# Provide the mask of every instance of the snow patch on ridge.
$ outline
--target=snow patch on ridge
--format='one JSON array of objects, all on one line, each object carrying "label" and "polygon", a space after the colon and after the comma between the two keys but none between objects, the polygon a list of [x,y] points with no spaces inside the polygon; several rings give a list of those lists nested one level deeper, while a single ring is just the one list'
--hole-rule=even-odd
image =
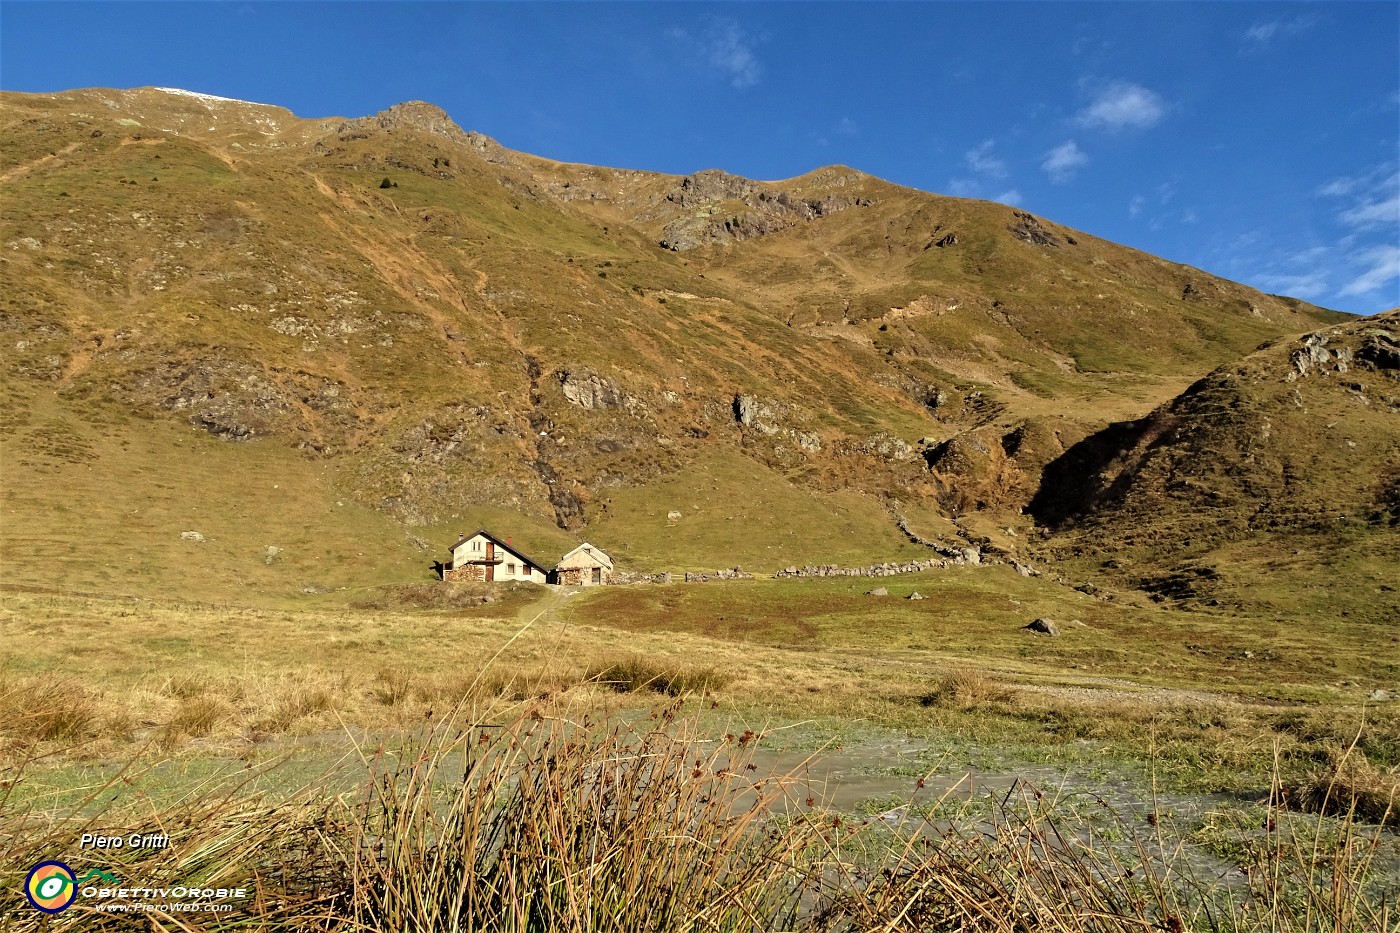
[{"label": "snow patch on ridge", "polygon": [[182,89],[166,87],[156,87],[155,90],[175,95],[184,96],[194,98],[208,102],[227,102],[248,104],[253,102],[242,100],[195,92]]}]

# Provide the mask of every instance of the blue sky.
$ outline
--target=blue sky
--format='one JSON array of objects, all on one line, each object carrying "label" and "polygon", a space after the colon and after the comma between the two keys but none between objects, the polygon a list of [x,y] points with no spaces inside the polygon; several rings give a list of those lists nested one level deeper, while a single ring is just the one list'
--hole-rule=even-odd
[{"label": "blue sky", "polygon": [[713,167],[767,180],[838,162],[926,191],[1007,201],[1069,226],[1254,285],[1343,310],[1369,313],[1400,305],[1400,4],[1394,3],[663,3],[34,3],[0,1],[0,88],[47,92],[78,87],[168,86],[286,106],[301,116],[361,116],[411,98],[440,104],[462,127],[487,133],[512,148],[564,160],[682,173]]}]

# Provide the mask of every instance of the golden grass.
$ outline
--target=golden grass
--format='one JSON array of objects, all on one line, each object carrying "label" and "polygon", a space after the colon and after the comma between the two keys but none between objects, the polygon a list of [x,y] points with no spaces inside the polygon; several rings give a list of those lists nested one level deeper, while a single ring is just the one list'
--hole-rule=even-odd
[{"label": "golden grass", "polygon": [[963,667],[956,669],[942,676],[933,690],[920,699],[924,705],[951,705],[965,710],[992,703],[1002,703],[1012,699],[1013,693],[998,680],[977,669]]},{"label": "golden grass", "polygon": [[[80,762],[123,756],[154,741],[152,752],[259,759],[276,753],[282,741],[341,732],[347,726],[376,733],[399,733],[459,705],[503,701],[544,712],[675,695],[757,720],[817,719],[837,731],[891,728],[1013,747],[1054,747],[1085,741],[1116,757],[1140,762],[1154,745],[1162,775],[1191,787],[1244,787],[1272,766],[1271,747],[1281,746],[1290,781],[1354,738],[1361,707],[1340,691],[1302,690],[1285,705],[1255,702],[1250,692],[1220,695],[1195,689],[1202,678],[1225,685],[1209,654],[1183,653],[1193,666],[1173,676],[1167,662],[1148,685],[1063,669],[1067,657],[1099,657],[1116,638],[1113,620],[1098,609],[1090,631],[1073,628],[1051,644],[1008,624],[1005,634],[974,620],[985,599],[1009,600],[966,587],[976,576],[912,583],[934,597],[919,604],[842,593],[860,581],[716,585],[636,588],[636,598],[663,600],[611,613],[634,587],[565,597],[554,590],[513,619],[445,611],[270,610],[155,601],[104,600],[10,592],[0,593],[0,704],[0,756],[11,760],[34,753]],[[783,632],[785,616],[835,632],[848,604],[864,614],[874,604],[889,605],[885,619],[852,618],[835,645],[710,637],[683,630],[706,604],[733,626],[733,612],[778,612],[765,634]],[[1384,770],[1400,757],[1400,719],[1392,704],[1369,711],[1356,748]],[[669,614],[671,626],[633,625],[643,609]],[[904,639],[931,640],[926,622],[945,617],[935,645],[918,649]],[[899,615],[912,613],[910,626],[898,634]],[[752,609],[734,600],[747,593],[757,598]],[[1169,641],[1156,648],[1165,659],[1173,655]]]},{"label": "golden grass", "polygon": [[1306,812],[1334,815],[1341,814],[1357,821],[1385,826],[1400,823],[1400,771],[1378,769],[1368,761],[1363,753],[1353,747],[1337,752],[1327,764],[1309,771],[1291,789],[1295,806]]},{"label": "golden grass", "polygon": [[[1055,793],[1024,784],[968,810],[958,787],[894,815],[855,821],[815,806],[798,771],[772,773],[752,764],[761,735],[710,737],[673,702],[628,725],[612,715],[594,719],[581,709],[510,716],[494,705],[452,710],[429,730],[387,749],[363,749],[365,773],[360,790],[334,797],[318,783],[275,798],[249,791],[252,774],[205,785],[169,804],[111,794],[143,776],[129,766],[65,808],[42,808],[12,791],[26,779],[23,764],[0,789],[0,831],[16,842],[0,852],[0,883],[14,891],[32,863],[57,856],[81,872],[97,866],[133,886],[242,886],[253,892],[225,914],[178,914],[158,908],[141,918],[158,929],[330,931],[626,931],[949,931],[1068,933],[1199,930],[1203,933],[1393,933],[1398,921],[1378,886],[1376,858],[1383,830],[1289,813],[1276,792],[1264,815],[1266,836],[1239,853],[1241,871],[1225,879],[1195,863],[1192,847],[1167,833],[1156,810],[1133,822],[1116,813],[1085,823]],[[80,833],[154,824],[172,835],[169,849],[96,852],[77,847]],[[131,929],[128,915],[100,912],[95,896],[42,923],[46,931]],[[0,922],[15,930],[39,928],[38,915],[12,900],[0,907]]]}]

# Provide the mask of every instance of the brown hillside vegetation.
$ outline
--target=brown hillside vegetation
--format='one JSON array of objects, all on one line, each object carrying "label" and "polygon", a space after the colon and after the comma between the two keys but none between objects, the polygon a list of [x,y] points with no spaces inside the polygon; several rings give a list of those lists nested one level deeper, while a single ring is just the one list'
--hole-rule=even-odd
[{"label": "brown hillside vegetation", "polygon": [[[1109,556],[1112,569],[1150,571],[1144,582],[1164,596],[1215,598],[1265,553],[1272,552],[1271,589],[1284,593],[1301,572],[1315,588],[1343,562],[1365,561],[1378,569],[1358,594],[1363,617],[1400,621],[1400,600],[1393,575],[1378,572],[1400,563],[1400,315],[1393,312],[1271,342],[1240,362],[1221,367],[1142,419],[1113,425],[1083,441],[1047,468],[1032,508],[1037,518],[1067,530],[1065,553]],[[1346,615],[1352,608],[1344,597],[1334,608]],[[1169,566],[1173,573],[1154,578],[1155,566]]]},{"label": "brown hillside vegetation", "polygon": [[[177,536],[199,518],[219,541],[221,564],[290,592],[320,582],[422,579],[431,548],[466,525],[504,519],[550,551],[581,535],[659,568],[709,567],[715,540],[744,538],[759,570],[812,561],[896,558],[909,552],[897,516],[950,543],[1018,547],[1001,529],[1017,526],[1045,465],[1107,422],[1140,416],[1210,370],[1267,341],[1344,318],[1127,249],[1005,206],[924,194],[837,165],[776,183],[705,171],[684,177],[565,164],[510,151],[418,101],[358,120],[298,118],[279,108],[151,88],[2,96],[4,308],[7,487],[6,558],[23,581],[53,584],[77,537],[146,569],[126,576],[134,589],[177,576],[193,557]],[[786,529],[724,507],[754,499],[751,488],[781,502]],[[307,554],[315,541],[341,541],[354,569]],[[711,522],[700,536],[666,532],[672,510]],[[142,505],[154,489],[171,506],[158,514]],[[281,478],[298,490],[294,528]],[[45,520],[68,509],[85,517],[78,525]],[[287,552],[279,564],[263,562],[266,545]]]}]

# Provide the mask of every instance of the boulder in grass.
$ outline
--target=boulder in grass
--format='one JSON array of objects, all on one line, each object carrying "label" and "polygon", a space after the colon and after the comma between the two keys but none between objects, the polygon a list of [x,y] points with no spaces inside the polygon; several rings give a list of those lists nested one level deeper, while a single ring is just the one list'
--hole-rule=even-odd
[{"label": "boulder in grass", "polygon": [[1060,634],[1060,630],[1057,624],[1051,620],[1044,618],[1038,618],[1025,627],[1035,633],[1056,636]]},{"label": "boulder in grass", "polygon": [[883,587],[878,587],[868,591],[867,595],[874,596],[887,596],[888,592],[887,588],[882,586]]}]

